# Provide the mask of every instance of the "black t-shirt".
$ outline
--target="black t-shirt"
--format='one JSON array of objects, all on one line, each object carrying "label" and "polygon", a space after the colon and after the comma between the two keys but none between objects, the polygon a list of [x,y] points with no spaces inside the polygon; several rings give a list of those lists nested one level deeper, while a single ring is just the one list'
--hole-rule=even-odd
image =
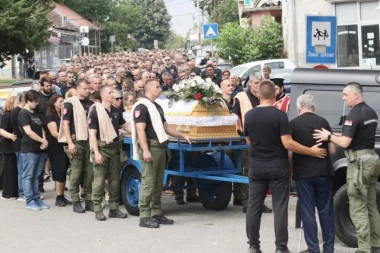
[{"label": "black t-shirt", "polygon": [[18,116],[21,110],[21,108],[17,106],[11,113],[11,119],[12,131],[17,137],[16,141],[13,142],[13,151],[16,152],[20,152],[21,146],[22,133],[21,133],[18,122]]},{"label": "black t-shirt", "polygon": [[40,149],[41,143],[34,140],[29,137],[25,132],[23,128],[25,126],[30,126],[31,130],[36,133],[36,134],[42,138],[43,136],[43,125],[40,119],[36,113],[34,112],[32,113],[25,109],[22,109],[19,114],[18,119],[18,123],[22,133],[21,149],[20,152],[23,153],[43,153],[44,151]]},{"label": "black t-shirt", "polygon": [[[145,132],[148,139],[157,139],[157,136],[154,130],[150,115],[146,106],[142,104],[141,104],[136,107],[134,113],[133,111],[133,115],[135,123],[146,123],[146,125]],[[166,122],[166,119],[165,119],[163,110],[161,106],[155,102],[154,103],[160,114],[162,122]]]},{"label": "black t-shirt", "polygon": [[[11,118],[11,112],[5,112],[2,119],[0,128],[8,132],[8,133],[12,133]],[[2,150],[3,154],[9,154],[14,153],[12,146],[13,142],[11,139],[8,139],[4,137],[0,137],[2,138]]]},{"label": "black t-shirt", "polygon": [[[52,136],[49,130],[48,129],[46,136],[48,143],[49,143],[47,151],[49,155],[51,154],[64,153],[63,146],[63,144],[58,142],[58,140]],[[58,133],[59,129],[61,118],[56,115],[49,113],[46,116],[46,125],[47,125],[52,122],[56,124]]]},{"label": "black t-shirt", "polygon": [[374,149],[375,142],[375,138],[378,119],[376,112],[369,106],[364,102],[362,102],[353,107],[349,114],[346,118],[343,127],[343,136],[352,138],[352,142],[347,149],[357,150],[368,149]]},{"label": "black t-shirt", "polygon": [[36,114],[37,113],[41,120],[44,124],[45,126],[45,119],[47,108],[49,104],[49,101],[52,95],[53,94],[46,95],[41,92],[40,93],[39,102],[37,107],[35,110]]},{"label": "black t-shirt", "polygon": [[245,122],[244,127],[246,136],[248,136],[251,142],[251,150],[250,154],[251,158],[251,168],[256,168],[260,169],[264,168],[289,168],[288,157],[288,152],[283,145],[281,140],[281,136],[291,134],[287,114],[271,106],[266,107],[256,107],[247,112],[245,116]]},{"label": "black t-shirt", "polygon": [[176,67],[173,65],[169,66],[171,67],[166,67],[165,65],[165,72],[168,72],[172,74],[174,79],[175,78],[178,76],[178,72]]},{"label": "black t-shirt", "polygon": [[[106,111],[112,123],[114,129],[117,136],[119,136],[119,132],[120,126],[124,125],[126,122],[124,119],[121,111],[113,106],[111,106],[111,110],[109,112],[106,108]],[[89,129],[97,130],[97,137],[98,141],[100,139],[99,124],[98,116],[97,112],[94,107],[94,109],[90,112],[88,121],[89,127]],[[114,138],[118,140],[118,137]]]},{"label": "black t-shirt", "polygon": [[[232,113],[234,113],[240,117],[238,118],[242,118],[240,104],[240,100],[239,102],[238,98],[234,97],[234,105],[233,103]],[[260,104],[260,103],[259,99],[256,96],[255,97],[249,89],[248,91],[246,91],[248,97],[251,103],[252,107],[253,108],[254,108]]]},{"label": "black t-shirt", "polygon": [[[330,124],[323,118],[313,113],[305,113],[292,120],[289,124],[292,132],[292,136],[294,140],[304,146],[311,147],[317,144],[313,136],[314,130],[323,128],[331,132]],[[317,177],[332,176],[334,175],[334,171],[332,162],[329,156],[323,159],[305,155],[294,153],[293,156],[294,166],[293,179],[304,179]],[[328,142],[324,142],[320,148],[328,149]]]},{"label": "black t-shirt", "polygon": [[[64,103],[63,114],[62,119],[70,122],[70,132],[71,134],[75,134],[75,126],[73,118],[73,105],[70,103],[66,103],[68,102]],[[85,99],[80,101],[85,111],[87,117],[90,108],[93,103],[92,101]]]}]

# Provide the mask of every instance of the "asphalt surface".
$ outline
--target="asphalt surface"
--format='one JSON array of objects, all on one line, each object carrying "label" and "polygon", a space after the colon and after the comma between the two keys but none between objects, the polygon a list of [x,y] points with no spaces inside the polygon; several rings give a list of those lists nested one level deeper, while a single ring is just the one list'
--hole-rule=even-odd
[{"label": "asphalt surface", "polygon": [[[0,200],[0,252],[15,253],[122,253],[226,253],[247,252],[248,247],[245,229],[245,216],[242,212],[242,208],[230,204],[226,210],[220,211],[211,211],[204,209],[200,203],[188,203],[183,206],[176,205],[173,197],[163,195],[163,208],[166,216],[175,220],[175,225],[163,225],[158,229],[139,228],[138,223],[138,217],[128,215],[128,219],[109,219],[103,222],[96,221],[94,213],[77,214],[73,212],[71,206],[61,208],[54,206],[55,200],[55,195],[52,182],[47,182],[45,186],[45,202],[51,206],[50,210],[34,211],[25,210],[25,203],[16,201]],[[273,225],[273,214],[263,214],[261,228],[261,241],[263,253],[275,251]],[[298,252],[298,246],[300,230],[294,228],[296,198],[291,197],[289,207],[289,250],[294,253]],[[336,252],[341,253],[355,252],[355,249],[349,248],[336,239]],[[266,205],[271,206],[271,198],[266,198]],[[106,205],[104,214],[108,217],[108,209]],[[306,249],[304,240],[302,240],[302,250]],[[125,212],[124,206],[120,209]]]}]

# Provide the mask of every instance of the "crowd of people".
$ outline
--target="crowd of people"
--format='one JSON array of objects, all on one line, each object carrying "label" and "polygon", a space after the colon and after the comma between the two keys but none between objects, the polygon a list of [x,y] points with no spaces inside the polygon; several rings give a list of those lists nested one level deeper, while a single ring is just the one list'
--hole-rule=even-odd
[{"label": "crowd of people", "polygon": [[[183,52],[155,50],[136,53],[124,53],[74,56],[69,66],[62,66],[59,72],[42,72],[39,81],[31,90],[8,98],[5,104],[0,133],[3,138],[2,151],[5,160],[3,199],[15,199],[26,202],[26,209],[33,210],[49,209],[42,197],[44,174],[49,174],[51,169],[57,195],[55,205],[61,207],[72,205],[75,213],[95,212],[95,218],[100,221],[106,220],[101,203],[107,191],[109,206],[109,218],[126,218],[127,214],[119,210],[120,189],[119,168],[124,152],[121,148],[120,131],[131,132],[135,160],[141,160],[142,173],[139,203],[141,227],[157,228],[162,224],[170,225],[175,222],[162,214],[161,200],[164,171],[171,156],[168,146],[168,135],[191,141],[189,137],[170,127],[166,121],[163,110],[155,101],[163,91],[172,90],[175,83],[198,76],[210,79],[221,88],[223,97],[229,110],[238,117],[236,132],[245,138],[251,149],[244,150],[242,157],[242,174],[249,177],[249,185],[234,184],[234,205],[242,206],[247,216],[246,227],[250,253],[260,253],[260,224],[262,213],[272,213],[271,209],[264,205],[264,200],[271,189],[274,216],[276,253],[288,253],[288,218],[289,182],[292,173],[297,185],[305,236],[308,248],[305,252],[320,253],[314,207],[318,210],[323,236],[323,249],[325,253],[333,253],[335,232],[332,198],[332,177],[334,173],[329,155],[334,154],[336,145],[343,147],[350,163],[347,174],[351,217],[358,231],[359,253],[380,253],[380,228],[376,224],[380,224],[379,216],[376,209],[375,186],[379,174],[378,157],[373,149],[377,123],[377,115],[363,100],[363,91],[359,83],[349,83],[344,89],[343,96],[347,106],[352,108],[344,124],[342,135],[333,134],[326,120],[314,114],[315,106],[314,98],[308,93],[297,98],[298,117],[289,122],[287,115],[290,99],[285,93],[282,79],[270,77],[271,69],[267,66],[260,72],[251,73],[247,86],[243,86],[238,76],[218,69],[218,60],[212,60],[208,52],[201,63],[205,65],[204,71]],[[183,191],[175,192],[177,205],[185,204]],[[199,201],[195,191],[187,191],[187,202]],[[65,197],[66,180],[69,167],[70,171],[69,199]],[[132,121],[128,124],[123,116],[124,111],[132,114]],[[236,156],[232,150],[229,155],[237,165]],[[111,158],[120,155],[120,160]],[[86,203],[83,209],[81,199]]]}]

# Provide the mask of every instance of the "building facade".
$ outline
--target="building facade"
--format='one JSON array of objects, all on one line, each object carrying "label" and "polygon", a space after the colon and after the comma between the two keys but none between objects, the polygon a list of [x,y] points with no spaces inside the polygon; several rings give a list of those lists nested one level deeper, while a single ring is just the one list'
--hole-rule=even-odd
[{"label": "building facade", "polygon": [[284,45],[286,51],[289,59],[293,61],[298,67],[312,67],[318,64],[310,64],[306,63],[306,36],[307,32],[306,21],[306,16],[336,16],[337,21],[336,54],[336,64],[325,64],[330,68],[359,68],[363,69],[374,68],[380,68],[380,35],[379,31],[380,19],[380,1],[356,0],[288,0],[283,2],[283,10],[282,14]]}]

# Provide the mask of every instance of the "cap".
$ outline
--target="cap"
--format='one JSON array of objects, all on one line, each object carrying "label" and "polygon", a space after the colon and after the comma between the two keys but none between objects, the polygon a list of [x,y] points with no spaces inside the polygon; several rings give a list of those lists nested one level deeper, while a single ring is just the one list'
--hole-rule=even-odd
[{"label": "cap", "polygon": [[282,78],[273,78],[271,79],[270,79],[276,86],[283,87],[284,85],[284,79]]}]

